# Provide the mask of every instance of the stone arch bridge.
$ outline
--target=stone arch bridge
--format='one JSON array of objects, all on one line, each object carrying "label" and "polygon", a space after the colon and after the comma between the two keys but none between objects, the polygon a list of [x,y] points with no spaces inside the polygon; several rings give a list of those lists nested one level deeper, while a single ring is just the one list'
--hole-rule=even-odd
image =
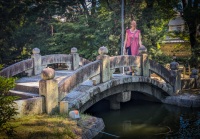
[{"label": "stone arch bridge", "polygon": [[[0,76],[10,77],[22,73],[26,73],[29,77],[20,78],[16,83],[16,87],[12,90],[10,90],[11,95],[19,95],[22,99],[16,101],[21,114],[38,113],[46,112],[51,114],[56,108],[60,108],[60,112],[64,113],[68,111],[68,109],[77,109],[83,112],[97,102],[105,98],[110,100],[110,105],[112,109],[120,109],[120,102],[125,102],[130,100],[132,91],[143,94],[153,101],[157,101],[162,102],[167,96],[171,96],[180,91],[181,87],[180,73],[177,69],[178,64],[176,62],[172,62],[170,66],[171,69],[167,69],[155,61],[149,59],[145,47],[140,47],[140,56],[132,56],[124,55],[111,57],[107,55],[108,51],[106,47],[99,47],[99,55],[95,61],[91,62],[83,58],[79,57],[76,47],[71,49],[71,54],[68,55],[64,54],[58,54],[43,56],[40,55],[40,50],[37,48],[33,49],[33,53],[30,59],[19,62],[0,71]],[[55,72],[52,68],[45,68],[50,64],[54,64],[56,63],[64,63],[68,65],[68,71],[64,70]],[[117,73],[119,74],[114,73],[116,69],[121,69],[128,66],[134,67],[134,76]],[[151,77],[151,73],[155,73],[162,81]],[[31,105],[31,107],[27,107],[27,105]]]}]

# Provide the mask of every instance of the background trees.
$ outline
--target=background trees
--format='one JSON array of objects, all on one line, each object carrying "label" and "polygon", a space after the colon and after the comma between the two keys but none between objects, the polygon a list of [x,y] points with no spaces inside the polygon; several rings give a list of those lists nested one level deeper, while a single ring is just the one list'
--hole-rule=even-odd
[{"label": "background trees", "polygon": [[[14,62],[18,59],[23,59],[30,56],[31,49],[35,47],[41,48],[41,54],[60,53],[69,53],[70,47],[77,47],[82,56],[89,59],[93,59],[96,57],[98,48],[103,45],[108,47],[110,55],[118,55],[120,51],[121,33],[121,23],[120,19],[121,1],[111,0],[51,0],[47,1],[39,0],[11,0],[13,1],[2,0],[0,3],[0,9],[2,13],[0,17],[3,21],[1,24],[1,32],[0,43],[1,47],[0,62],[4,64],[8,64]],[[175,11],[173,9],[177,6],[178,0],[125,0],[125,26],[128,28],[130,20],[133,19],[137,20],[138,28],[141,30],[143,43],[149,50],[152,57],[156,57],[162,53],[155,53],[158,52],[157,47],[159,42],[163,40],[167,32],[167,25],[169,21],[174,15]]]},{"label": "background trees", "polygon": [[198,0],[182,0],[183,4],[183,17],[186,22],[187,25],[189,29],[190,41],[192,49],[192,57],[190,61],[193,63],[195,63],[195,66],[198,66],[197,62],[198,63],[200,63],[200,32],[200,1]]}]

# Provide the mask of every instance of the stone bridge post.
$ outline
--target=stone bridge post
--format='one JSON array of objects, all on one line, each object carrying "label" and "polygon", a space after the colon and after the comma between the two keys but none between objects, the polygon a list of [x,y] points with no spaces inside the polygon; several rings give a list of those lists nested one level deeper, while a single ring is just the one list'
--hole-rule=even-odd
[{"label": "stone bridge post", "polygon": [[179,93],[179,92],[181,89],[181,73],[178,69],[179,64],[175,61],[174,61],[170,63],[170,70],[171,68],[170,72],[172,77],[171,82],[173,83],[174,87],[174,93]]},{"label": "stone bridge post", "polygon": [[97,60],[100,60],[101,61],[100,68],[100,82],[102,83],[110,80],[111,78],[110,63],[110,56],[106,55],[108,53],[108,49],[107,48],[103,46],[104,47],[100,47],[98,51],[100,55],[98,57],[97,55]]},{"label": "stone bridge post", "polygon": [[150,75],[150,70],[149,72],[150,67],[148,57],[147,51],[146,47],[142,45],[139,49],[139,53],[141,57],[141,76],[145,76],[149,77]]},{"label": "stone bridge post", "polygon": [[72,62],[72,70],[75,70],[79,68],[79,64],[80,60],[79,54],[77,52],[77,48],[73,47],[74,48],[71,48]]},{"label": "stone bridge post", "polygon": [[51,114],[58,110],[58,85],[57,80],[54,79],[55,75],[55,71],[51,68],[46,68],[42,70],[41,75],[42,80],[39,81],[39,95],[44,96],[45,100],[44,108],[47,114]]},{"label": "stone bridge post", "polygon": [[127,102],[131,100],[131,91],[125,91],[120,93],[109,97],[108,99],[110,103],[110,109],[115,110],[119,110],[120,108],[120,102]]},{"label": "stone bridge post", "polygon": [[32,53],[31,57],[33,60],[33,75],[37,75],[41,73],[41,60],[40,49],[38,48],[34,48],[32,51],[33,55]]}]

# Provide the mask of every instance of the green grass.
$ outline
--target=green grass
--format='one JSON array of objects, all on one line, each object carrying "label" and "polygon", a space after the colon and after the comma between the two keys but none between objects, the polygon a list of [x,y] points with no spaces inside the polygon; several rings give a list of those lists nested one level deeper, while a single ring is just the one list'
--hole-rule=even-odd
[{"label": "green grass", "polygon": [[[67,116],[61,115],[55,115],[51,116],[47,115],[43,114],[45,115],[28,116],[21,118],[16,119],[9,122],[9,124],[17,128],[15,128],[16,133],[15,134],[12,138],[21,139],[73,139],[80,138],[82,131],[77,125],[76,121],[73,121],[67,118]],[[1,133],[0,134],[0,139],[7,138],[8,138],[5,134]]]}]

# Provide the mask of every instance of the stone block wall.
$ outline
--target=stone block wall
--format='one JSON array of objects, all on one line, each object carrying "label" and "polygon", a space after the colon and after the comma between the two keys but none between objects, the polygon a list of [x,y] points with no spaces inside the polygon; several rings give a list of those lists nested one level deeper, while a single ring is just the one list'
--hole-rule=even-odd
[{"label": "stone block wall", "polygon": [[18,113],[16,117],[21,117],[27,115],[33,115],[40,114],[44,113],[44,98],[42,97],[34,97],[36,98],[31,98],[27,99],[14,101],[16,104],[15,103],[15,108],[16,108]]}]

